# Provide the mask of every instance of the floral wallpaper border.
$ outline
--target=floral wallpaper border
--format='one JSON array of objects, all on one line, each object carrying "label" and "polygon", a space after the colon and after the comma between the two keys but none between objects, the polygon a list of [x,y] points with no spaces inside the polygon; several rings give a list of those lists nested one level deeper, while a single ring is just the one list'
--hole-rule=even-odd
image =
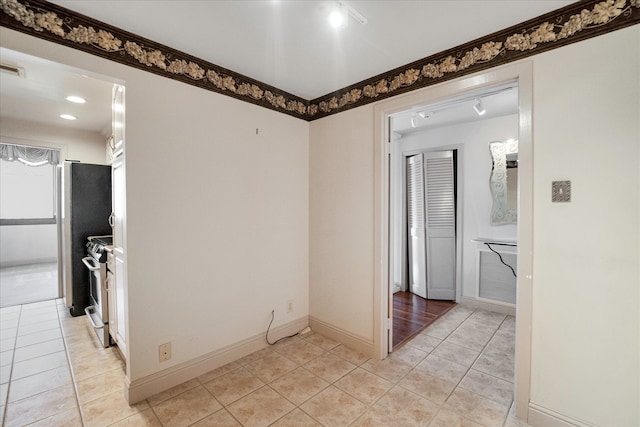
[{"label": "floral wallpaper border", "polygon": [[306,100],[235,72],[42,0],[0,0],[0,25],[115,61],[310,121],[386,98],[510,62],[626,27],[640,23],[640,0],[582,0],[550,13],[451,49],[414,62],[313,100]]}]

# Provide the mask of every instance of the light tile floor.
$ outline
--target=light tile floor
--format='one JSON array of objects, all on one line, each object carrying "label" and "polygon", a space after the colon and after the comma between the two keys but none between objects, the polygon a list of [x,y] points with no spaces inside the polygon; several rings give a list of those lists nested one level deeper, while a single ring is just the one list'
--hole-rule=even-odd
[{"label": "light tile floor", "polygon": [[514,349],[514,317],[457,306],[411,341],[382,361],[372,360],[314,332],[281,342],[131,406],[126,403],[123,392],[124,365],[115,348],[102,349],[85,316],[72,318],[61,299],[44,302],[0,309],[1,343],[1,414],[3,426],[198,426],[262,426],[293,427],[316,426],[336,427],[341,426],[519,427],[527,426],[512,417]]},{"label": "light tile floor", "polygon": [[57,262],[50,262],[46,263],[41,263],[6,267],[0,268],[0,307],[8,307],[52,299],[58,297],[58,266]]}]

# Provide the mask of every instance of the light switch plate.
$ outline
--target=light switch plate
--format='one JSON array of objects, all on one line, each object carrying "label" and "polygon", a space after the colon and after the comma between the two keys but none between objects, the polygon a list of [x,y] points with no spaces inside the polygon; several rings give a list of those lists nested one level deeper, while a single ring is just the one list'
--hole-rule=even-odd
[{"label": "light switch plate", "polygon": [[571,181],[552,181],[552,202],[571,202]]}]

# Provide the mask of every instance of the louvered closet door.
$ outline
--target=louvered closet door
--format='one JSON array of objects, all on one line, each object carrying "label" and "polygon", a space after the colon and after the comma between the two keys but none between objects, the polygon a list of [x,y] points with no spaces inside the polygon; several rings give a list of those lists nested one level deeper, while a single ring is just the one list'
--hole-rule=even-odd
[{"label": "louvered closet door", "polygon": [[426,190],[425,211],[426,209],[427,295],[428,299],[455,300],[455,262],[456,258],[455,243],[455,209],[453,155],[452,151],[424,153],[424,161]]},{"label": "louvered closet door", "polygon": [[408,246],[409,278],[409,288],[411,292],[427,299],[426,252],[425,227],[424,181],[423,155],[419,154],[406,159],[407,182]]}]

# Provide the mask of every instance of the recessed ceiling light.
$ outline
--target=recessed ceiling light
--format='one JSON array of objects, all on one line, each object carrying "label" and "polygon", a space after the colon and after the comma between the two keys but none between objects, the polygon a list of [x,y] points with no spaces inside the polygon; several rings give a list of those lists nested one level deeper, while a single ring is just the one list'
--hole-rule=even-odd
[{"label": "recessed ceiling light", "polygon": [[77,96],[67,96],[66,99],[67,100],[74,103],[82,104],[86,103],[86,100],[84,98]]},{"label": "recessed ceiling light", "polygon": [[348,12],[346,8],[342,5],[337,5],[334,9],[329,16],[329,22],[332,27],[337,28],[346,27],[348,24]]},{"label": "recessed ceiling light", "polygon": [[65,114],[61,114],[59,117],[66,120],[75,120],[78,118],[72,115],[66,114]]}]

